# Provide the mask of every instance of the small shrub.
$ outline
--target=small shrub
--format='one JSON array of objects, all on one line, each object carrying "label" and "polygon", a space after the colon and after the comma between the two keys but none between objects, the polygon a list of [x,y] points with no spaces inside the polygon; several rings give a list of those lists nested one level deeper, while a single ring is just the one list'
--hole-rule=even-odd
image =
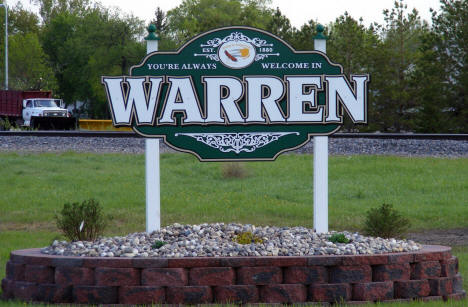
[{"label": "small shrub", "polygon": [[329,237],[329,241],[333,243],[349,243],[350,241],[345,235],[341,233],[336,233],[338,234],[333,234],[333,235]]},{"label": "small shrub", "polygon": [[410,221],[406,218],[401,215],[391,204],[383,204],[379,207],[370,209],[366,214],[366,217],[364,226],[364,230],[365,234],[376,237],[389,238],[404,237],[407,231],[410,226]]},{"label": "small shrub", "polygon": [[66,203],[59,215],[55,215],[57,227],[62,231],[65,237],[71,241],[92,241],[98,238],[102,233],[106,226],[106,222],[99,202],[93,199],[83,201],[80,205],[78,202],[70,204],[71,203]]},{"label": "small shrub", "polygon": [[222,172],[223,178],[227,179],[232,178],[243,178],[247,177],[248,174],[244,164],[243,163],[235,162],[227,162],[229,163],[224,163],[222,166]]},{"label": "small shrub", "polygon": [[252,232],[248,231],[246,232],[242,232],[239,234],[234,238],[234,242],[236,242],[240,244],[252,244],[252,243],[256,244],[263,243],[263,240],[259,237],[253,234]]},{"label": "small shrub", "polygon": [[5,119],[0,118],[0,131],[4,131],[2,130],[8,131],[10,130],[12,126],[7,116]]},{"label": "small shrub", "polygon": [[158,241],[155,241],[153,245],[150,247],[153,249],[158,249],[167,244],[167,242],[156,240]]}]

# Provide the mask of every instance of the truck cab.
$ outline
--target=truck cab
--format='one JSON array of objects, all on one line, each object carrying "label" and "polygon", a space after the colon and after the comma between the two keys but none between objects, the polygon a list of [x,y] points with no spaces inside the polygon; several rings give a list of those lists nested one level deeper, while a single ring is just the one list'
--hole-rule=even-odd
[{"label": "truck cab", "polygon": [[70,113],[64,107],[63,101],[61,99],[47,98],[31,98],[23,100],[23,108],[22,113],[24,126],[34,128],[40,128],[38,127],[46,128],[46,126],[53,126],[50,128],[57,128],[65,123],[70,122],[69,118],[71,117]]}]

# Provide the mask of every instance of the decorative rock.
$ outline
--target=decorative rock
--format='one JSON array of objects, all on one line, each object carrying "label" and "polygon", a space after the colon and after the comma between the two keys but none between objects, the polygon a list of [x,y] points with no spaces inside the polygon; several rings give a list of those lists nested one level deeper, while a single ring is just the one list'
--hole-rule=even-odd
[{"label": "decorative rock", "polygon": [[[419,250],[422,246],[412,241],[366,237],[357,233],[341,232],[349,239],[351,243],[334,243],[329,241],[329,237],[337,232],[318,234],[311,229],[303,227],[279,227],[216,223],[217,224],[183,225],[176,223],[151,233],[135,233],[122,237],[101,238],[93,242],[79,242],[68,243],[64,241],[54,241],[51,246],[41,249],[42,253],[52,255],[64,255],[100,257],[125,257],[129,258],[156,257],[176,258],[187,257],[224,257],[251,256],[291,256],[381,254],[395,252],[406,252]],[[234,239],[242,232],[250,232],[263,241],[258,243],[244,244],[238,244]],[[151,247],[158,241],[167,243],[159,248]]]}]

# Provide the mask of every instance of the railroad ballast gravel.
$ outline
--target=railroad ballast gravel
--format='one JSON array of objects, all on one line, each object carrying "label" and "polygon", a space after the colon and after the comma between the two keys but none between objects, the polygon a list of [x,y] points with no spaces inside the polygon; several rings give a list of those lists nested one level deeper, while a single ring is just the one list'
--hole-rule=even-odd
[{"label": "railroad ballast gravel", "polygon": [[[128,258],[141,257],[161,257],[165,258],[182,257],[225,257],[248,256],[301,256],[324,255],[364,255],[381,254],[393,252],[408,252],[420,250],[421,245],[409,240],[386,239],[362,236],[358,233],[342,232],[350,243],[334,243],[330,241],[330,237],[337,232],[318,234],[311,229],[303,227],[280,227],[217,223],[212,224],[186,225],[176,223],[151,233],[135,233],[122,237],[103,237],[93,242],[83,241],[72,242],[60,241],[54,241],[51,246],[41,249],[42,253],[53,255],[99,257],[124,257]],[[240,234],[250,232],[258,239],[257,243],[239,244],[236,239]]]},{"label": "railroad ballast gravel", "polygon": [[[382,155],[415,156],[454,157],[468,157],[468,141],[460,140],[435,140],[413,139],[380,139],[358,138],[339,138],[331,137],[329,140],[329,153],[332,155]],[[0,136],[0,151],[7,152],[70,152],[111,153],[133,153],[142,154],[145,150],[145,140],[142,138],[114,138],[92,137],[45,137],[23,136]],[[311,141],[301,148],[293,152],[302,153],[313,153],[313,142]],[[161,152],[174,152],[162,142],[160,144]]]}]

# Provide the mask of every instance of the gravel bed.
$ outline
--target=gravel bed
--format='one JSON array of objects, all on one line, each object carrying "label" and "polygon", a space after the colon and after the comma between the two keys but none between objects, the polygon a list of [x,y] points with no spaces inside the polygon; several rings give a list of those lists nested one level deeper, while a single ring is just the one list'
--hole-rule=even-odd
[{"label": "gravel bed", "polygon": [[[458,140],[422,140],[400,139],[334,138],[329,138],[329,153],[332,155],[358,155],[362,154],[381,155],[416,156],[457,157],[468,157],[468,141]],[[65,152],[69,151],[78,152],[123,153],[144,153],[145,147],[145,142],[143,138],[109,138],[65,137],[45,137],[23,136],[0,136],[0,151],[19,152]],[[311,153],[313,150],[313,142],[310,142],[294,152],[300,153]],[[160,152],[175,152],[161,142]]]},{"label": "gravel bed", "polygon": [[[104,237],[93,242],[81,241],[68,243],[64,241],[54,241],[51,246],[41,249],[42,253],[55,255],[74,256],[107,257],[216,257],[255,256],[292,256],[380,254],[394,252],[406,252],[419,250],[422,246],[412,241],[376,238],[363,236],[357,233],[342,232],[350,242],[346,243],[333,243],[329,241],[330,236],[336,232],[317,234],[311,229],[300,227],[276,227],[266,226],[262,227],[251,225],[215,223],[216,224],[184,225],[176,223],[151,233],[134,233],[124,237]],[[240,244],[236,242],[237,235],[249,232],[262,242],[247,244]],[[166,243],[160,247],[155,245],[158,241]]]}]

